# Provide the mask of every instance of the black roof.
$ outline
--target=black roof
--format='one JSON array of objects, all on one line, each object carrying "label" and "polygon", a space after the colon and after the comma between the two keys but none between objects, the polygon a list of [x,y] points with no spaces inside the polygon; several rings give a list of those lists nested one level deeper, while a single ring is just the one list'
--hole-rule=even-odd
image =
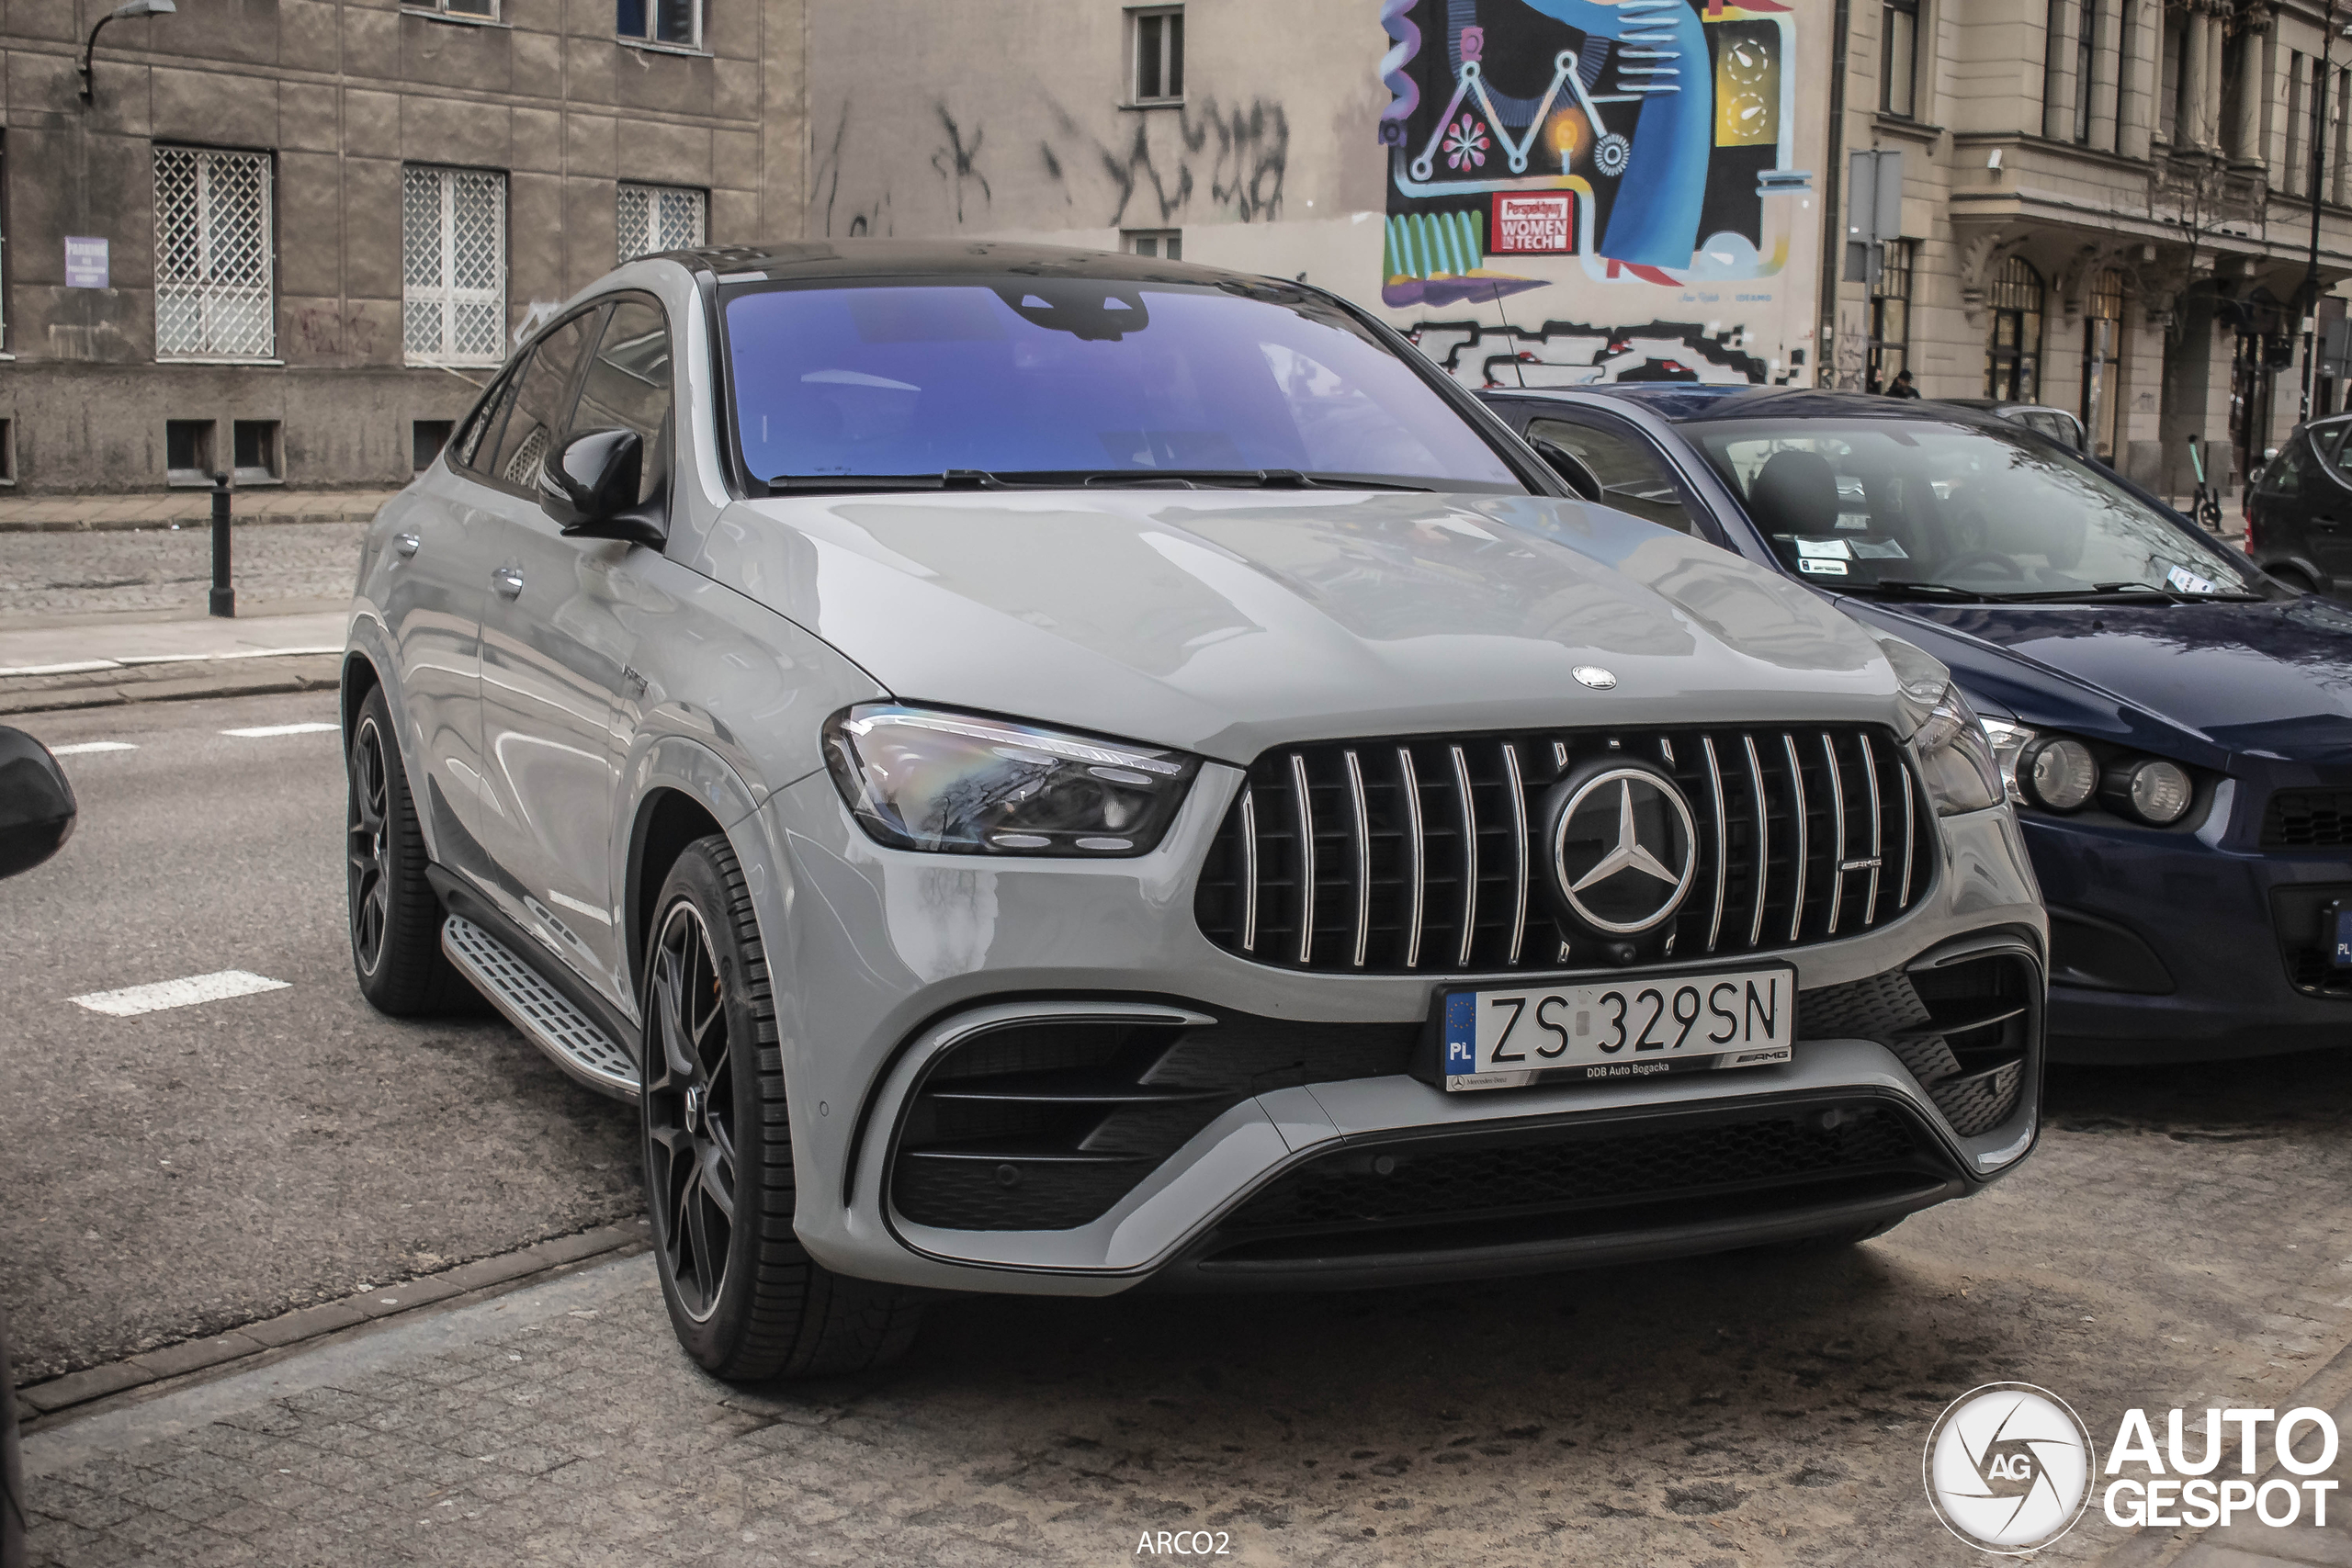
[{"label": "black roof", "polygon": [[1283,286],[1278,279],[1194,264],[1108,251],[987,241],[914,241],[878,239],[780,242],[766,245],[711,247],[664,253],[689,266],[735,280],[755,273],[778,281],[857,278],[1031,276],[1134,283],[1247,284],[1255,288]]},{"label": "black roof", "polygon": [[[1597,395],[1637,404],[1673,423],[1686,423],[1760,418],[1796,419],[1860,418],[1969,423],[1974,411],[1957,411],[1951,404],[1925,400],[1896,399],[1855,391],[1733,385],[1650,382],[1596,385],[1557,390]],[[1542,392],[1488,388],[1487,396],[1543,396]]]}]

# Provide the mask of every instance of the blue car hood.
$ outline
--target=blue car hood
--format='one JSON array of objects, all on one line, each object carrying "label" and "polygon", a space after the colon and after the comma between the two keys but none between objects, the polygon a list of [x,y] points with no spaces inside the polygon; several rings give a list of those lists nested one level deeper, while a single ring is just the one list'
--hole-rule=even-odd
[{"label": "blue car hood", "polygon": [[2075,729],[2220,769],[2233,753],[2313,763],[2352,763],[2352,611],[2315,598],[2270,603],[2166,605],[1895,605],[1847,598],[1839,602],[1856,618],[1917,643],[1949,664],[1973,699],[2030,725]]}]

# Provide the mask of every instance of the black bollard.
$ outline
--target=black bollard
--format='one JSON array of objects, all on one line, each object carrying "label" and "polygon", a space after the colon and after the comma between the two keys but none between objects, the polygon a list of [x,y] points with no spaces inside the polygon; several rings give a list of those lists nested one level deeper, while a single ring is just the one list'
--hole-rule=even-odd
[{"label": "black bollard", "polygon": [[234,592],[232,583],[231,527],[231,495],[227,472],[214,473],[211,498],[211,554],[212,578],[209,609],[212,616],[234,617]]}]

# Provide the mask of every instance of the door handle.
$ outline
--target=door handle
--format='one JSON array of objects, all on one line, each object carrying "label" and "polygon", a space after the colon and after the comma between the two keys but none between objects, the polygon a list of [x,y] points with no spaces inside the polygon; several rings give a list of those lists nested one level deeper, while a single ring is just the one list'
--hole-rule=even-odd
[{"label": "door handle", "polygon": [[393,544],[398,554],[404,558],[414,558],[421,547],[421,538],[416,533],[401,533],[394,537]]},{"label": "door handle", "polygon": [[525,587],[525,580],[520,570],[510,567],[502,567],[492,573],[492,582],[496,591],[503,597],[510,599],[517,598]]}]

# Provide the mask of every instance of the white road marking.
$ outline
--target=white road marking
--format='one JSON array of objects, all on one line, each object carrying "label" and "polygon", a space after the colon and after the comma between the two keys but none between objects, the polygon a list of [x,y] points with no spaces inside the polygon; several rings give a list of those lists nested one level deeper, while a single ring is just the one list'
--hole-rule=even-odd
[{"label": "white road marking", "polygon": [[334,731],[339,729],[339,724],[325,722],[306,722],[301,723],[226,729],[220,733],[234,738],[257,739]]},{"label": "white road marking", "polygon": [[60,746],[51,748],[52,755],[62,756],[137,750],[136,744],[118,741],[91,741]]},{"label": "white road marking", "polygon": [[71,998],[71,1001],[90,1010],[115,1017],[130,1017],[154,1011],[290,987],[288,983],[236,969],[205,975]]}]

